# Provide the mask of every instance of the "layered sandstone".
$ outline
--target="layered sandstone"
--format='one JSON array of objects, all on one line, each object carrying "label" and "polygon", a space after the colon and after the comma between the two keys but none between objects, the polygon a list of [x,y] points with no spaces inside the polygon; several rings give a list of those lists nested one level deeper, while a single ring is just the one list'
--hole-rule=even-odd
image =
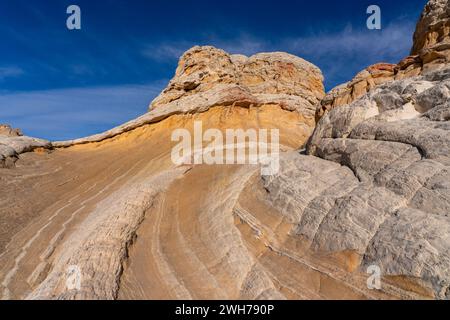
[{"label": "layered sandstone", "polygon": [[[321,212],[321,223],[317,230],[311,234],[311,224],[317,226],[318,212],[312,215],[305,212],[299,224],[299,233],[307,235],[315,248],[322,250],[354,250],[360,256],[362,265],[378,264],[385,272],[387,278],[407,277],[435,297],[445,299],[449,298],[450,243],[448,238],[450,227],[450,137],[450,66],[441,70],[428,73],[422,76],[395,81],[378,87],[362,98],[349,105],[332,110],[322,118],[308,146],[308,153],[342,165],[341,171],[352,172],[353,180],[347,183],[349,188],[341,193],[332,206]],[[308,161],[300,158],[296,161]],[[355,222],[358,227],[351,227]]]},{"label": "layered sandstone", "polygon": [[195,47],[186,52],[181,58],[175,75],[165,90],[150,104],[150,111],[169,106],[171,110],[180,105],[189,106],[200,101],[211,101],[209,105],[220,97],[236,92],[236,97],[228,98],[232,103],[254,105],[271,104],[276,103],[288,110],[294,110],[307,117],[311,116],[310,111],[319,100],[324,96],[323,79],[321,71],[314,65],[298,57],[285,53],[260,53],[248,58],[242,55],[230,55],[222,50],[207,46],[205,47]]},{"label": "layered sandstone", "polygon": [[[359,74],[356,81],[335,91],[357,88],[347,97],[336,95],[341,101],[323,115],[314,130],[314,109],[323,95],[322,76],[317,68],[301,59],[284,53],[261,54],[250,57],[229,54],[211,47],[194,47],[182,56],[174,78],[154,102],[146,115],[104,133],[82,139],[44,144],[46,149],[55,148],[51,153],[29,152],[30,137],[0,136],[17,161],[15,167],[0,169],[0,299],[67,299],[450,299],[450,64],[438,58],[433,68],[425,69],[417,57],[408,58],[398,65],[379,64]],[[279,129],[281,149],[280,171],[270,176],[261,176],[260,165],[176,164],[171,160],[173,130],[185,129],[192,134],[197,121],[206,129]],[[376,291],[367,286],[369,266],[381,271],[381,287]],[[430,1],[421,21],[439,21],[431,17],[441,10],[441,1]],[[74,270],[79,270],[80,288],[69,286]],[[432,40],[422,42],[434,46]]]},{"label": "layered sandstone", "polygon": [[373,65],[356,75],[354,79],[349,82],[332,89],[318,105],[316,112],[316,122],[327,112],[333,108],[342,106],[352,102],[369,92],[378,85],[395,80],[405,79],[404,78],[417,76],[425,72],[437,69],[450,62],[450,2],[447,0],[434,0],[428,2],[418,22],[414,36],[414,43],[411,51],[411,55],[405,58],[396,65],[383,63]]},{"label": "layered sandstone", "polygon": [[10,125],[0,124],[0,136],[21,136],[23,135],[20,129],[13,129]]},{"label": "layered sandstone", "polygon": [[[307,138],[302,131],[302,118],[295,112],[287,111],[274,104],[258,108],[216,107],[206,112],[189,115],[174,115],[159,122],[145,125],[100,142],[86,143],[56,150],[49,154],[28,153],[22,154],[15,169],[2,170],[0,190],[4,200],[0,225],[0,296],[5,299],[18,298],[110,299],[115,298],[238,298],[240,283],[255,259],[248,255],[236,232],[231,209],[235,200],[246,181],[245,177],[259,171],[258,165],[240,166],[176,166],[171,160],[171,151],[175,144],[171,142],[171,133],[176,129],[185,128],[192,132],[194,121],[201,121],[205,128],[229,129],[280,128],[280,142],[283,149],[292,150],[299,148]],[[83,271],[82,290],[70,290],[66,287],[67,271],[74,264]],[[190,283],[202,284],[203,288],[188,287],[186,276],[191,278]],[[209,274],[208,281],[198,281]],[[145,289],[133,290],[143,284]],[[172,227],[174,234],[166,232]],[[224,263],[216,266],[218,260]]]},{"label": "layered sandstone", "polygon": [[248,58],[242,55],[231,55],[222,50],[209,46],[196,46],[189,50],[181,57],[175,75],[166,88],[150,105],[149,112],[136,119],[105,132],[88,137],[67,141],[54,142],[53,147],[67,147],[75,145],[102,141],[151,123],[156,123],[175,115],[202,113],[216,107],[236,107],[250,109],[257,109],[264,106],[277,106],[284,110],[295,111],[302,120],[303,135],[310,135],[314,127],[315,106],[324,95],[323,76],[320,70],[312,64],[298,57],[285,53],[262,53]]}]

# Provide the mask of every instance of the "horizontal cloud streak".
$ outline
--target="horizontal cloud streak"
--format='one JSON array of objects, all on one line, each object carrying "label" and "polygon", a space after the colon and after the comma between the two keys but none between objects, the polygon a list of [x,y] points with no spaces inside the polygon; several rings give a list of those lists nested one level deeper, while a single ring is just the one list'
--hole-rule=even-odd
[{"label": "horizontal cloud streak", "polygon": [[24,74],[24,72],[21,68],[14,66],[10,66],[6,67],[0,67],[0,81],[1,81],[7,78],[13,77],[17,77],[23,74]]},{"label": "horizontal cloud streak", "polygon": [[313,33],[299,37],[282,38],[270,41],[247,34],[241,34],[237,37],[225,40],[211,36],[206,40],[196,42],[192,41],[176,41],[157,44],[147,45],[141,53],[150,60],[166,63],[173,63],[188,49],[196,45],[212,45],[234,54],[251,55],[260,52],[283,51],[297,55],[319,66],[322,70],[325,76],[326,87],[329,89],[334,86],[347,81],[363,68],[378,62],[388,62],[395,63],[409,54],[412,43],[412,35],[416,24],[406,20],[396,20],[379,30],[359,29],[355,30],[350,24],[345,28],[339,31],[325,31]]},{"label": "horizontal cloud streak", "polygon": [[283,40],[286,44],[292,50],[310,55],[314,54],[319,57],[327,57],[331,54],[336,55],[362,55],[366,58],[373,57],[380,59],[384,57],[398,56],[400,54],[408,53],[412,45],[412,39],[411,35],[415,24],[402,22],[397,22],[389,25],[381,30],[353,30],[351,25],[347,26],[344,30],[334,33],[322,33],[300,38]]},{"label": "horizontal cloud streak", "polygon": [[362,69],[374,63],[382,62],[397,63],[401,59],[408,55],[412,45],[412,35],[415,27],[412,22],[398,21],[388,25],[381,30],[355,30],[350,26],[339,32],[329,34],[327,33],[321,33],[301,38],[285,40],[287,46],[291,52],[304,57],[317,64],[323,71],[326,78],[327,87],[329,88],[349,80],[358,72]]},{"label": "horizontal cloud streak", "polygon": [[94,88],[81,88],[50,90],[24,93],[5,93],[0,95],[0,123],[8,123],[23,130],[25,134],[53,140],[60,140],[71,139],[96,133],[113,127],[136,117],[146,112],[150,102],[162,89],[168,81],[158,81],[147,85],[130,85]]}]

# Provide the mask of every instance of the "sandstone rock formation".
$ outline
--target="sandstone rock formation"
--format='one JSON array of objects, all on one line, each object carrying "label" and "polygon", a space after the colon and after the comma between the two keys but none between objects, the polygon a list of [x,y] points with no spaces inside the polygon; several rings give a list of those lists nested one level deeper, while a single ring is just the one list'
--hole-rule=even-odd
[{"label": "sandstone rock formation", "polygon": [[[186,108],[193,104],[204,101],[214,102],[224,96],[228,96],[231,103],[252,105],[271,104],[276,103],[288,110],[294,110],[307,117],[311,117],[310,112],[324,95],[323,78],[321,71],[314,65],[298,57],[285,53],[261,53],[248,58],[242,55],[230,55],[222,50],[211,47],[194,47],[186,52],[181,58],[175,76],[170,82],[167,88],[151,104],[150,111],[155,110],[163,106],[172,110],[181,104]],[[235,92],[236,96],[229,95]]]},{"label": "sandstone rock formation", "polygon": [[434,49],[437,51],[447,51],[450,43],[450,25],[449,21],[450,11],[450,4],[448,0],[430,0],[427,4],[418,23],[414,36],[414,43],[411,54],[420,54],[423,50]]},{"label": "sandstone rock formation", "polygon": [[[315,129],[314,109],[323,97],[322,75],[317,68],[301,59],[283,53],[259,54],[249,58],[209,47],[194,47],[182,56],[174,78],[142,117],[104,133],[76,140],[50,143],[19,136],[0,136],[0,154],[15,157],[15,168],[0,168],[0,299],[65,299],[450,299],[450,64],[444,59],[434,59],[431,68],[424,64],[421,52],[446,38],[430,30],[446,30],[445,1],[432,0],[426,7],[415,36],[418,55],[407,58],[398,65],[379,64],[360,73],[355,80],[333,91],[321,104],[333,106],[320,115]],[[192,133],[195,121],[201,121],[205,129],[280,129],[281,154],[280,172],[262,177],[258,164],[229,165],[176,165],[171,160],[173,130],[183,128]],[[381,288],[369,289],[367,269],[377,267],[381,273]],[[50,153],[27,152],[39,146],[54,150]]]},{"label": "sandstone rock formation", "polygon": [[148,113],[127,123],[106,132],[89,137],[69,141],[53,142],[54,147],[67,147],[78,144],[98,142],[108,139],[148,124],[159,122],[174,115],[203,113],[214,107],[237,107],[249,109],[267,106],[276,106],[289,111],[296,111],[300,120],[304,136],[309,136],[312,132],[314,125],[315,106],[324,95],[323,76],[320,70],[312,64],[298,57],[285,53],[262,53],[248,58],[242,55],[231,55],[222,50],[207,46],[200,47],[196,46],[189,50],[181,57],[175,76],[164,91],[151,103]]},{"label": "sandstone rock formation", "polygon": [[[450,67],[417,77],[392,82],[380,86],[352,104],[335,109],[322,118],[308,146],[308,153],[338,163],[351,170],[356,178],[349,189],[341,195],[323,218],[321,225],[311,239],[315,247],[322,250],[355,250],[361,256],[363,265],[369,265],[375,262],[391,277],[402,275],[421,282],[438,298],[449,298],[449,288],[450,244],[448,240],[450,223],[450,124]],[[299,224],[303,227],[298,231],[304,235],[305,224],[309,224],[307,215]],[[350,227],[355,222],[359,228]]]},{"label": "sandstone rock formation", "polygon": [[316,111],[316,122],[327,112],[333,108],[348,104],[359,98],[380,84],[393,80],[394,76],[395,64],[380,63],[369,67],[356,75],[354,79],[349,82],[332,89],[321,101]]},{"label": "sandstone rock formation", "polygon": [[3,136],[21,136],[23,135],[21,131],[18,129],[14,129],[10,126],[8,125],[4,125],[0,124],[0,135]]},{"label": "sandstone rock formation", "polygon": [[327,112],[333,108],[348,104],[361,97],[378,85],[395,80],[399,80],[408,77],[413,77],[419,75],[423,72],[436,69],[450,62],[450,2],[447,0],[433,0],[428,2],[422,14],[415,31],[413,48],[411,52],[411,56],[406,57],[396,65],[382,63],[371,66],[356,75],[354,79],[347,83],[332,89],[318,105],[316,112],[316,122]]},{"label": "sandstone rock formation", "polygon": [[23,136],[19,129],[13,129],[8,125],[0,125],[0,168],[5,167],[9,167],[13,166],[19,155],[23,153],[32,151],[40,148],[47,149],[51,149],[51,143],[46,140]]},{"label": "sandstone rock formation", "polygon": [[[317,68],[301,59],[285,54],[260,54],[265,60],[254,59],[256,64],[271,61],[266,71],[291,84],[276,88],[276,81],[258,84],[245,79],[246,86],[216,82],[198,88],[199,93],[187,92],[182,98],[162,104],[162,96],[154,101],[155,107],[143,116],[104,133],[72,141],[53,142],[51,146],[57,150],[50,154],[22,154],[16,169],[5,172],[5,184],[0,185],[0,190],[9,200],[3,207],[3,218],[0,225],[0,244],[6,249],[0,256],[1,264],[0,277],[2,286],[0,292],[3,298],[62,298],[66,299],[95,298],[133,298],[136,292],[126,289],[139,285],[124,269],[137,234],[156,216],[159,220],[172,219],[163,203],[175,203],[180,200],[170,199],[169,194],[180,195],[182,191],[170,192],[165,190],[181,181],[201,178],[203,174],[189,168],[178,168],[171,162],[171,134],[174,129],[186,128],[192,132],[194,121],[202,121],[206,128],[231,129],[265,129],[280,128],[280,141],[284,150],[294,150],[304,146],[314,127],[314,106],[323,95],[322,75]],[[201,206],[212,206],[211,212],[205,209],[204,216],[218,229],[216,234],[208,232],[212,226],[205,221],[197,224],[204,237],[235,233],[231,209],[221,218],[225,204],[230,207],[234,202],[228,193],[221,190],[227,183],[236,198],[246,181],[244,177],[258,170],[258,166],[245,166],[231,175],[219,165],[214,171],[225,175],[221,179],[206,182],[210,193],[203,192],[205,201]],[[212,290],[187,293],[188,289],[179,284],[180,276],[171,271],[175,266],[165,262],[167,251],[160,243],[167,243],[158,225],[150,227],[156,231],[142,236],[143,241],[135,244],[147,246],[146,237],[151,236],[151,257],[155,258],[152,274],[138,274],[159,281],[159,290],[154,290],[150,284],[140,297],[208,298]],[[172,250],[192,247],[191,251],[212,260],[229,259],[229,278],[238,273],[245,277],[245,269],[252,266],[253,258],[247,256],[243,245],[236,247],[236,242],[225,240],[216,242],[206,241],[210,246],[195,247],[183,241]],[[66,285],[67,271],[74,265],[83,271],[83,289],[74,291],[68,290]],[[215,292],[216,297],[229,298],[241,295],[237,278],[228,291],[225,287]],[[201,56],[218,53],[230,58],[224,51],[208,47],[196,47],[185,54],[179,64],[194,51]],[[141,258],[140,254],[148,251],[139,251],[129,270],[143,266],[141,262],[148,263],[148,256]],[[197,210],[189,211],[185,208],[182,213],[192,221],[198,221]],[[199,272],[209,268],[198,257],[193,266]],[[45,195],[31,189],[29,185],[45,186]],[[184,192],[198,192],[195,187],[186,186]],[[231,262],[240,255],[244,265]],[[23,221],[34,221],[22,230]],[[188,261],[184,260],[177,266],[186,268]],[[192,202],[191,193],[181,198]],[[83,234],[72,230],[78,227],[84,229]],[[249,298],[256,298],[260,291],[256,290]],[[19,204],[22,197],[26,197],[29,201]],[[194,226],[186,224],[184,233]],[[109,275],[99,282],[100,274]],[[224,192],[220,198],[213,195],[218,192]],[[25,244],[14,239],[27,239]],[[229,249],[236,252],[227,257]],[[270,281],[265,277],[264,288]],[[12,187],[7,181],[16,181]],[[216,197],[216,204],[210,201]]]}]

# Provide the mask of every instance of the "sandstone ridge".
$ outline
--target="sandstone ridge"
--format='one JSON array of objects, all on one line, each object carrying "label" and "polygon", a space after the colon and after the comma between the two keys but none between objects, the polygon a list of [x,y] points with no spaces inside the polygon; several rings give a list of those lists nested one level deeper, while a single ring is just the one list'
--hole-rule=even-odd
[{"label": "sandstone ridge", "polygon": [[304,118],[311,130],[314,124],[310,121],[314,119],[315,106],[324,95],[323,78],[321,71],[314,65],[298,57],[285,53],[262,53],[248,58],[242,55],[231,55],[222,50],[209,46],[200,47],[196,46],[186,52],[180,59],[176,74],[167,87],[152,103],[147,114],[109,131],[89,137],[68,141],[54,142],[53,147],[67,147],[78,144],[97,142],[114,137],[144,125],[161,121],[173,115],[201,113],[218,106],[235,106],[247,108],[258,108],[265,105],[276,105],[285,110],[296,112]]},{"label": "sandstone ridge", "polygon": [[[284,53],[260,54],[250,57],[229,54],[213,47],[193,47],[181,57],[175,76],[161,95],[152,102],[146,115],[102,134],[72,141],[50,143],[16,135],[9,127],[0,130],[0,151],[15,158],[16,167],[0,168],[0,190],[2,206],[0,218],[0,299],[450,299],[450,65],[444,56],[448,16],[448,1],[431,0],[424,10],[416,31],[413,55],[397,65],[377,64],[360,73],[354,81],[340,87],[323,99],[322,74],[311,63]],[[182,128],[192,134],[195,121],[201,121],[205,129],[280,129],[280,171],[270,176],[261,176],[260,165],[248,164],[234,165],[176,164],[171,160],[173,130]],[[368,288],[368,270],[374,267],[380,271],[381,288]],[[53,151],[48,153],[27,152],[40,146]],[[79,275],[79,287],[73,286],[74,273]],[[315,112],[324,106],[328,106],[315,120]]]},{"label": "sandstone ridge", "polygon": [[306,106],[314,105],[324,96],[323,79],[321,71],[314,65],[298,57],[283,52],[267,53],[260,53],[248,58],[242,55],[231,55],[222,50],[207,46],[202,47],[194,47],[186,52],[181,58],[175,75],[165,90],[151,103],[150,110],[166,105],[174,107],[180,104],[189,104],[193,96],[198,100],[207,99],[215,95],[220,95],[225,88],[231,91],[235,90],[247,95],[249,102],[256,104],[278,102],[288,109],[303,112]]},{"label": "sandstone ridge", "polygon": [[405,58],[397,64],[391,64],[381,63],[370,66],[356,75],[354,79],[331,90],[317,106],[316,115],[316,122],[327,112],[333,108],[345,105],[354,101],[381,84],[395,80],[400,80],[409,77],[413,77],[440,68],[450,62],[450,2],[447,0],[433,0],[428,2],[418,22],[414,36],[414,43],[411,51],[411,55]]}]

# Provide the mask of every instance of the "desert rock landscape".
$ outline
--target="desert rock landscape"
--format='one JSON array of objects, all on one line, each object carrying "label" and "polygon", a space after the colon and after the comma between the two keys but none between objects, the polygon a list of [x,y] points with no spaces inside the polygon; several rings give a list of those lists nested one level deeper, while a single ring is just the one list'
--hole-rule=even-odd
[{"label": "desert rock landscape", "polygon": [[[6,125],[0,127],[0,299],[450,299],[450,0],[429,0],[419,20],[410,55],[397,64],[380,63],[366,68],[348,82],[325,93],[321,69],[300,58],[283,52],[261,53],[253,56],[233,55],[211,46],[193,47],[181,56],[175,75],[166,88],[150,105],[147,114],[101,134],[69,141],[50,141],[24,136],[21,131]],[[201,121],[204,129],[279,129],[280,171],[273,175],[262,176],[259,164],[230,165],[174,164],[171,157],[173,147],[172,132],[181,128],[193,133],[194,123]],[[369,288],[367,271],[373,265],[381,270],[381,288]],[[66,285],[75,267],[80,273],[80,288]]]}]

